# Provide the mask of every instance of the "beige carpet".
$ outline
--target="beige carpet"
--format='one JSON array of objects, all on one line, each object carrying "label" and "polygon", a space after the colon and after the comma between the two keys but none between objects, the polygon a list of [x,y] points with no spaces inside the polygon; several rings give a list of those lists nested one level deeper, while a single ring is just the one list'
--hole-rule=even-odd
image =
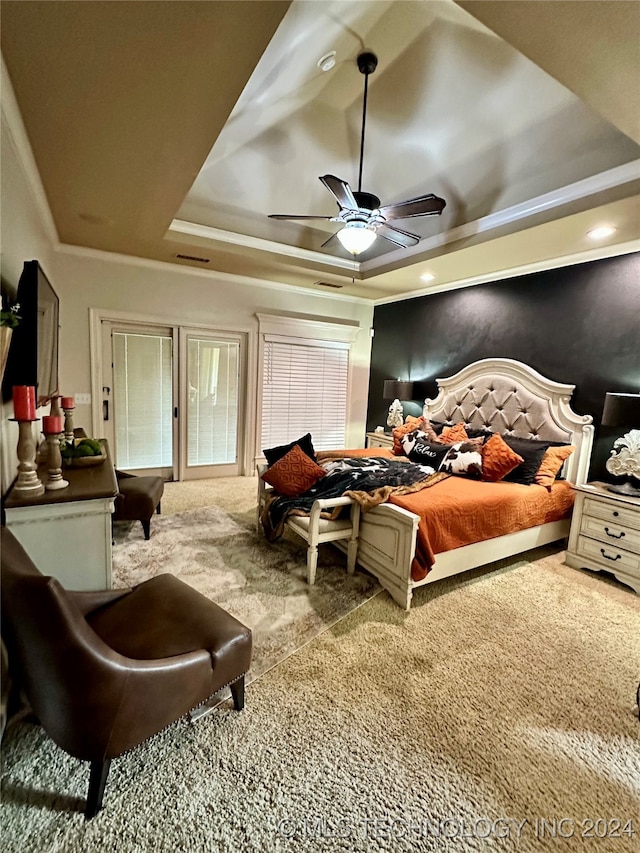
[{"label": "beige carpet", "polygon": [[376,579],[361,570],[351,575],[346,572],[346,556],[328,543],[319,547],[316,581],[311,587],[307,582],[306,543],[289,531],[274,543],[267,542],[261,530],[257,532],[255,506],[247,512],[228,513],[219,506],[207,506],[153,518],[151,540],[145,541],[140,523],[115,523],[111,582],[115,588],[131,587],[159,574],[169,572],[216,603],[250,628],[253,636],[252,662],[246,683],[258,677],[382,590]]},{"label": "beige carpet", "polygon": [[[24,723],[8,728],[3,747],[1,834],[3,851],[50,853],[276,851],[536,851],[540,850],[637,851],[640,805],[640,723],[631,710],[640,673],[640,597],[614,581],[563,566],[563,554],[548,548],[418,590],[410,613],[405,614],[382,592],[248,687],[246,710],[239,715],[224,705],[194,725],[183,721],[113,763],[102,813],[86,824],[81,814],[88,769],[56,748],[38,728]],[[633,819],[634,840],[623,831]]]}]

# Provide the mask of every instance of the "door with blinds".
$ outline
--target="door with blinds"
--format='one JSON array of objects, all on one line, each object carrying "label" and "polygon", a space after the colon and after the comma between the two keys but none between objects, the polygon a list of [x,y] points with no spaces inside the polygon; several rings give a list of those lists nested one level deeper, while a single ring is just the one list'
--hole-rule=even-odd
[{"label": "door with blinds", "polygon": [[315,450],[344,448],[347,412],[349,369],[349,345],[341,342],[294,339],[266,334],[263,341],[262,402],[262,418],[261,445],[262,449],[288,443],[310,431]]},{"label": "door with blinds", "polygon": [[102,320],[103,435],[108,439],[116,468],[137,474],[160,474],[166,481],[221,476],[237,476],[240,472],[240,450],[244,427],[243,406],[246,340],[242,334],[226,333]]},{"label": "door with blinds", "polygon": [[206,333],[198,330],[181,330],[181,402],[183,438],[180,445],[182,479],[190,479],[217,476],[237,476],[240,472],[240,439],[243,422],[242,402],[243,398],[244,352],[242,335]]},{"label": "door with blinds", "polygon": [[115,466],[119,469],[139,474],[158,474],[168,481],[177,477],[176,465],[177,433],[174,424],[174,402],[177,390],[174,360],[176,333],[172,327],[103,323],[103,413],[104,433],[108,440]]}]

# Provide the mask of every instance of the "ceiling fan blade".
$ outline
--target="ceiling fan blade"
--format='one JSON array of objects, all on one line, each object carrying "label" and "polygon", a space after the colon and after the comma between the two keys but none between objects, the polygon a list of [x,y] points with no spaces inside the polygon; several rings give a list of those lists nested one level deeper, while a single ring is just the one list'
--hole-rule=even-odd
[{"label": "ceiling fan blade", "polygon": [[423,196],[379,208],[380,214],[387,220],[429,215],[434,215],[441,214],[446,204],[444,200],[432,194]]},{"label": "ceiling fan blade", "polygon": [[323,216],[301,215],[294,215],[272,214],[267,217],[278,220],[330,220],[334,218],[330,216]]},{"label": "ceiling fan blade", "polygon": [[319,178],[326,188],[330,191],[337,201],[340,207],[354,210],[358,210],[358,204],[348,183],[337,177],[332,175],[324,175]]},{"label": "ceiling fan blade", "polygon": [[401,230],[384,223],[381,223],[375,228],[376,234],[402,247],[406,248],[415,245],[420,242],[420,238],[413,234]]}]

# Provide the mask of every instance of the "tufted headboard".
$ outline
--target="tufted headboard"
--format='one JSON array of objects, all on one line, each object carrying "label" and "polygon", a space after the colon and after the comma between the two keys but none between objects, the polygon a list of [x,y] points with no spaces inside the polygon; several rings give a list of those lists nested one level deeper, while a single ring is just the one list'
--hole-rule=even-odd
[{"label": "tufted headboard", "polygon": [[545,378],[531,367],[512,359],[491,358],[478,361],[464,368],[453,376],[436,380],[439,390],[437,398],[425,400],[424,415],[429,419],[454,423],[462,421],[469,426],[489,429],[502,434],[564,442],[576,446],[576,451],[566,462],[564,473],[567,479],[576,484],[586,482],[593,438],[592,418],[588,415],[578,415],[571,409],[570,400],[575,386],[556,382]]}]

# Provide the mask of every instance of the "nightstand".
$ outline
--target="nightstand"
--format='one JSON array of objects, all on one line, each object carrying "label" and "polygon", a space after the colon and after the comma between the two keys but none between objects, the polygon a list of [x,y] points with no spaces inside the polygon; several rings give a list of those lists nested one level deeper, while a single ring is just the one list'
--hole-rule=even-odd
[{"label": "nightstand", "polygon": [[366,448],[372,448],[379,447],[392,449],[393,445],[393,437],[392,433],[368,432],[366,434]]},{"label": "nightstand", "polygon": [[610,571],[621,582],[630,586],[640,595],[640,498],[629,497],[608,491],[605,483],[593,482],[575,487],[576,494],[565,564],[572,567],[589,569],[593,571]]}]

